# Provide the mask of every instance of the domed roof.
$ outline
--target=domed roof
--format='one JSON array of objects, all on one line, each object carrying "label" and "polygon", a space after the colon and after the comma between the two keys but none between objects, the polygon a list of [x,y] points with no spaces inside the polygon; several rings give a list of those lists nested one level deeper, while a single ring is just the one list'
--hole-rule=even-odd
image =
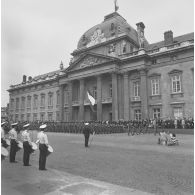
[{"label": "domed roof", "polygon": [[84,33],[80,39],[77,46],[77,49],[79,49],[89,44],[95,31],[99,30],[103,34],[104,40],[110,40],[108,39],[114,36],[120,36],[120,34],[125,34],[130,37],[133,41],[139,45],[138,39],[138,35],[136,30],[130,26],[124,18],[116,12],[106,15],[103,22],[94,26]]}]

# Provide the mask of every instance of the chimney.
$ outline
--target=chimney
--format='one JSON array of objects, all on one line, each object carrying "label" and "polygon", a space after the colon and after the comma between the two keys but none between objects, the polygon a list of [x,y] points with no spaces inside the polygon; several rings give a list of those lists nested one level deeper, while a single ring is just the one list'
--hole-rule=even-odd
[{"label": "chimney", "polygon": [[173,44],[173,33],[171,30],[169,31],[164,32],[164,44],[167,45]]},{"label": "chimney", "polygon": [[28,81],[31,81],[32,79],[32,77],[30,75],[28,78]]},{"label": "chimney", "polygon": [[23,82],[21,83],[26,83],[26,80],[27,76],[25,75],[23,75]]}]

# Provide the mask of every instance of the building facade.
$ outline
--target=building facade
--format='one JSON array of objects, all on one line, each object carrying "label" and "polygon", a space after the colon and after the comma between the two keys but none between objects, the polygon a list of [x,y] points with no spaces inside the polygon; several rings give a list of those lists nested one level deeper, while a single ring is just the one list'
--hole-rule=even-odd
[{"label": "building facade", "polygon": [[[72,58],[68,67],[65,70],[62,63],[59,70],[32,78],[23,76],[23,83],[16,85],[12,85],[8,91],[10,97],[9,106],[10,119],[14,121],[33,121],[37,120],[46,121],[88,121],[92,120],[103,121],[107,120],[111,121],[153,118],[172,118],[193,117],[194,115],[194,56],[194,32],[173,38],[173,31],[168,31],[164,33],[164,40],[156,43],[149,44],[144,35],[145,26],[143,22],[137,23],[137,29],[132,28],[122,16],[115,12],[104,17],[103,22],[91,28],[82,35],[78,43],[77,49],[72,52]],[[88,92],[97,100],[94,106],[95,114],[91,109],[87,93]]]}]

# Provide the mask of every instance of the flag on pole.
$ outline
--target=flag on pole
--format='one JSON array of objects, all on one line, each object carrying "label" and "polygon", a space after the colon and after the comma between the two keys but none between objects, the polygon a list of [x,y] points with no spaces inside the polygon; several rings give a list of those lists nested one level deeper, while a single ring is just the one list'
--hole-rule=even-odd
[{"label": "flag on pole", "polygon": [[117,1],[118,0],[114,0],[115,8],[115,13],[119,8]]},{"label": "flag on pole", "polygon": [[87,96],[90,102],[90,106],[94,114],[95,111],[93,106],[95,105],[95,98],[91,95],[90,94],[87,90]]},{"label": "flag on pole", "polygon": [[94,107],[95,101],[95,100],[93,96],[89,94],[88,90],[87,93],[87,95],[89,100],[92,106],[93,105]]}]

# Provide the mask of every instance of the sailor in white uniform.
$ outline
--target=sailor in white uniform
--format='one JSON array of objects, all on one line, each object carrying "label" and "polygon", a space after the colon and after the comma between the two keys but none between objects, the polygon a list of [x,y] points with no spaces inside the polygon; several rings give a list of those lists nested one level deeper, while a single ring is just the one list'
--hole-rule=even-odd
[{"label": "sailor in white uniform", "polygon": [[23,156],[23,165],[26,166],[32,166],[29,163],[30,158],[30,154],[33,152],[32,147],[29,131],[28,131],[30,124],[27,124],[23,126],[24,130],[22,133],[23,147],[24,151]]},{"label": "sailor in white uniform", "polygon": [[39,159],[39,170],[48,170],[44,167],[46,166],[46,161],[48,150],[48,140],[47,136],[44,131],[45,131],[45,130],[47,126],[48,125],[44,124],[40,126],[40,131],[37,136],[37,140],[36,143],[39,143],[39,148],[40,152]]}]

